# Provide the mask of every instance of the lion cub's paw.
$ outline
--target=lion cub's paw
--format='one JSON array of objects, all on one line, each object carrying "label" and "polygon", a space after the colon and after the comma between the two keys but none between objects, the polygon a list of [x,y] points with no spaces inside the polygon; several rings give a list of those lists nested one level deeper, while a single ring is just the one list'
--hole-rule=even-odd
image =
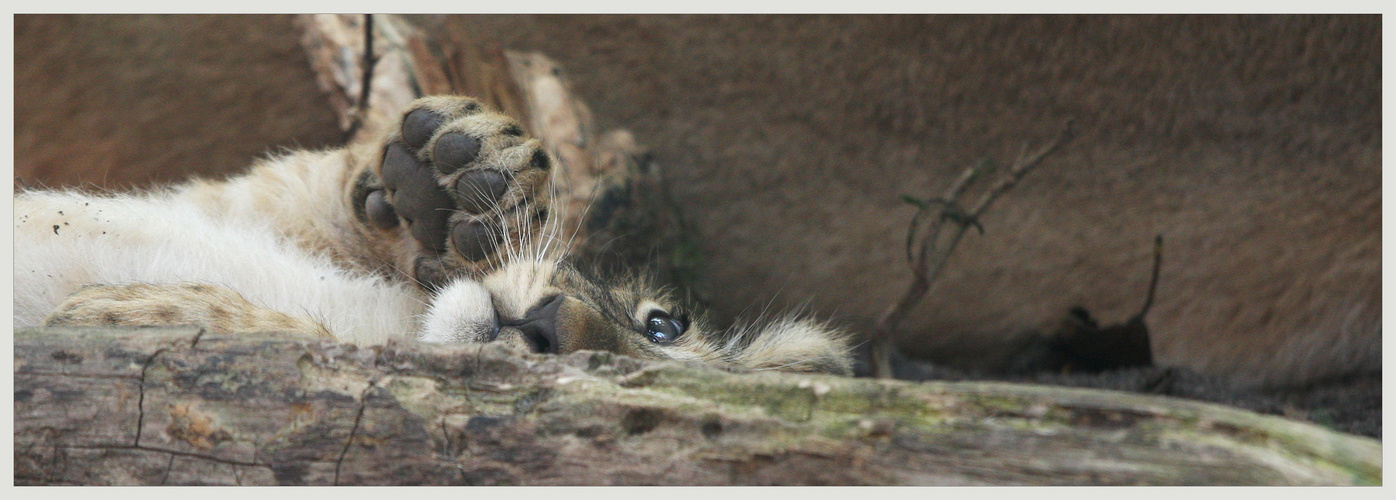
[{"label": "lion cub's paw", "polygon": [[196,283],[162,284],[133,283],[120,285],[95,285],[82,288],[67,297],[45,321],[45,326],[164,326],[187,325],[200,326],[221,333],[281,332],[305,336],[334,338],[324,327],[310,320],[280,313],[251,303],[235,291],[220,286]]},{"label": "lion cub's paw", "polygon": [[402,224],[419,244],[422,254],[413,273],[424,284],[439,285],[444,274],[459,270],[482,273],[501,265],[501,249],[517,249],[528,242],[545,220],[550,161],[538,140],[526,136],[517,121],[486,109],[473,99],[458,97],[429,97],[416,100],[405,114],[398,129],[385,138],[382,159],[375,171],[382,183],[382,189],[370,190],[363,199],[365,219],[379,229],[390,229]]}]

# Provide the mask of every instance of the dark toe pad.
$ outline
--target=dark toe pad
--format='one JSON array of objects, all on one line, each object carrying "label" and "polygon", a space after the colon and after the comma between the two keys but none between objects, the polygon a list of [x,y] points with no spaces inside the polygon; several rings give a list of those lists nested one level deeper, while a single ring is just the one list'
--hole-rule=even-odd
[{"label": "dark toe pad", "polygon": [[467,172],[458,179],[455,187],[462,200],[461,209],[474,214],[481,214],[495,206],[498,201],[508,189],[509,184],[504,174],[493,170],[484,170],[473,172]]},{"label": "dark toe pad", "polygon": [[402,135],[407,144],[414,148],[422,148],[444,121],[438,113],[423,109],[419,109],[408,114],[404,119],[402,127]]},{"label": "dark toe pad", "polygon": [[413,274],[419,285],[428,290],[433,291],[437,290],[445,286],[449,281],[450,277],[441,263],[438,257],[418,257],[415,263]]},{"label": "dark toe pad", "polygon": [[386,199],[385,191],[380,189],[372,191],[368,194],[365,204],[365,211],[368,218],[375,226],[381,229],[389,229],[398,225],[399,223],[396,212],[391,204]]},{"label": "dark toe pad", "polygon": [[443,174],[448,175],[475,161],[479,155],[481,143],[478,139],[462,133],[447,133],[438,139],[433,150],[433,159],[437,168]]},{"label": "dark toe pad", "polygon": [[452,242],[456,250],[464,257],[472,261],[482,260],[490,255],[498,245],[494,230],[479,221],[459,223],[452,230]]},{"label": "dark toe pad", "polygon": [[396,143],[389,146],[382,167],[384,186],[394,193],[393,204],[398,214],[408,221],[411,233],[424,247],[437,251],[444,250],[447,222],[455,203],[443,188],[437,185],[434,172],[413,157],[402,144]]}]

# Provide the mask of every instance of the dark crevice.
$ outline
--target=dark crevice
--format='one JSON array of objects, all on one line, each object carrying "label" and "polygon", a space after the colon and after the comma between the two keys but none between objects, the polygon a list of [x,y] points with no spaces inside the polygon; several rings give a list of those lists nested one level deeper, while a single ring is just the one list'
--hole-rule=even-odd
[{"label": "dark crevice", "polygon": [[173,467],[173,463],[176,456],[170,453],[166,468],[162,476],[160,483],[160,485],[167,485],[170,473]]},{"label": "dark crevice", "polygon": [[200,327],[198,331],[195,335],[190,344],[190,349],[196,348],[198,343],[201,339],[204,334],[207,333],[207,329]]},{"label": "dark crevice", "polygon": [[356,435],[367,406],[368,391],[373,389],[374,385],[370,383],[361,396],[361,402],[352,427],[339,456],[336,461],[333,485],[339,485],[340,472],[344,458],[346,457]]},{"label": "dark crevice", "polygon": [[700,429],[701,432],[704,437],[710,440],[714,440],[720,437],[723,431],[723,427],[721,421],[715,417],[703,423]]},{"label": "dark crevice", "polygon": [[15,374],[18,375],[40,377],[59,377],[67,379],[125,379],[138,381],[142,378],[137,375],[115,375],[93,374],[76,374],[48,372],[21,372]]},{"label": "dark crevice", "polygon": [[167,348],[161,348],[154,352],[146,361],[142,367],[140,375],[138,388],[139,392],[138,403],[138,418],[133,447],[140,447],[140,441],[143,431],[146,373],[149,367],[153,364],[157,357],[168,350]]},{"label": "dark crevice", "polygon": [[240,466],[266,467],[268,464],[256,462],[247,462],[225,459],[213,456],[168,449],[135,445],[63,445],[62,449],[86,449],[109,450],[136,450],[170,454],[182,457],[194,458],[219,463]]},{"label": "dark crevice", "polygon": [[664,416],[662,412],[651,408],[640,408],[628,412],[623,419],[622,426],[626,433],[633,436],[647,433],[657,428],[664,421]]},{"label": "dark crevice", "polygon": [[66,454],[60,452],[61,448],[56,442],[53,446],[52,457],[50,461],[48,470],[44,471],[51,477],[55,479],[58,477],[61,463],[66,461]]}]

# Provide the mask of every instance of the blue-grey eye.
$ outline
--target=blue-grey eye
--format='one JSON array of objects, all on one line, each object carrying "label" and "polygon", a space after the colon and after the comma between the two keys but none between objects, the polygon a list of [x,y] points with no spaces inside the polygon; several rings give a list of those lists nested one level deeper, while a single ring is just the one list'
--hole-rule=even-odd
[{"label": "blue-grey eye", "polygon": [[667,312],[660,310],[654,310],[648,316],[646,323],[646,334],[652,342],[660,344],[667,344],[672,342],[684,333],[686,326],[683,320],[671,317]]}]

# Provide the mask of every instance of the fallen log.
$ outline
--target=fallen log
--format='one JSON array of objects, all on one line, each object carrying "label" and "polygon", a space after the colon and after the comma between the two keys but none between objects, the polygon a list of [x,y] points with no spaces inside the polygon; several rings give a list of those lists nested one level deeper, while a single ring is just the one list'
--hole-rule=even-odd
[{"label": "fallen log", "polygon": [[646,362],[602,352],[580,352],[562,356],[516,354],[493,345],[430,345],[406,341],[368,348],[272,335],[222,336],[190,328],[112,329],[32,328],[15,332],[14,469],[16,484],[185,485],[478,484],[529,485],[654,484],[658,485],[1105,484],[1380,484],[1381,443],[1285,419],[1186,400],[1105,391],[992,383],[924,383],[733,370],[678,362]]}]

